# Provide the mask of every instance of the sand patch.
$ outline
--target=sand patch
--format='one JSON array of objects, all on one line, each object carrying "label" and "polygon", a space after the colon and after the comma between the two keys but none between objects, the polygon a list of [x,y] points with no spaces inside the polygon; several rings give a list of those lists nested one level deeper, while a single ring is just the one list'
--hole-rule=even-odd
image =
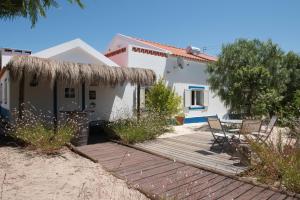
[{"label": "sand patch", "polygon": [[47,156],[39,155],[33,152],[29,152],[18,148],[6,147],[0,147],[0,200],[22,200],[27,199],[36,200],[64,200],[73,199],[85,200],[96,199],[147,199],[143,194],[136,190],[128,188],[127,184],[122,180],[116,178],[103,169],[100,164],[92,162],[72,152],[68,149],[64,149],[60,155],[54,156]]}]

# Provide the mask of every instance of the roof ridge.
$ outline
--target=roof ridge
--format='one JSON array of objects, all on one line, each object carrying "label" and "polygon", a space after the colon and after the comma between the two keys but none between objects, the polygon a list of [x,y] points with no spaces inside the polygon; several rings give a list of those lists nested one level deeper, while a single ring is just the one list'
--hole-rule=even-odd
[{"label": "roof ridge", "polygon": [[[139,40],[143,42],[147,42],[156,44],[165,46],[178,49],[185,50],[187,49],[179,47],[173,45],[165,44],[159,42],[155,42],[150,40],[147,40],[139,38],[133,37],[135,39]],[[201,55],[212,57],[216,57],[202,52],[201,51],[200,55],[192,55],[198,57],[205,59],[208,59],[206,58],[201,57]]]},{"label": "roof ridge", "polygon": [[156,42],[149,40],[147,40],[139,38],[134,38],[141,41],[153,43],[161,45],[170,47],[180,49],[185,50],[185,48],[178,47],[173,45],[160,43],[161,42]]}]

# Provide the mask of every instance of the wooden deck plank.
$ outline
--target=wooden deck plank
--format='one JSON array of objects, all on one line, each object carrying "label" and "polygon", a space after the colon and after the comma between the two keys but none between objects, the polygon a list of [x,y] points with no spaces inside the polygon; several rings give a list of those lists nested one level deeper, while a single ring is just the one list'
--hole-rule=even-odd
[{"label": "wooden deck plank", "polygon": [[254,197],[251,199],[256,200],[262,200],[270,198],[273,194],[274,195],[275,192],[271,190],[266,189],[264,190]]},{"label": "wooden deck plank", "polygon": [[244,182],[238,181],[233,181],[231,184],[223,188],[218,191],[215,192],[214,199],[218,199],[225,195],[229,193],[238,187],[239,187],[245,184]]},{"label": "wooden deck plank", "polygon": [[264,190],[264,188],[256,186],[247,192],[243,194],[236,198],[238,200],[250,200]]},{"label": "wooden deck plank", "polygon": [[[176,144],[172,147],[175,141],[170,142],[166,140],[167,145],[157,149],[159,154],[162,155],[168,151],[173,152],[175,156],[171,159],[164,158],[147,152],[140,151],[136,149],[121,145],[112,143],[104,143],[93,145],[89,145],[76,149],[90,156],[104,166],[107,170],[112,172],[122,179],[126,180],[128,184],[145,192],[150,196],[168,199],[230,199],[234,198],[243,199],[281,199],[285,198],[284,194],[279,193],[227,177],[178,162],[173,160],[178,160],[177,157],[186,156],[185,162],[191,162],[198,158],[189,152],[199,147],[187,147],[187,144]],[[229,162],[220,162],[225,166],[231,167]],[[196,163],[200,165],[204,163],[197,159]],[[194,135],[190,140],[200,137]],[[216,160],[215,158],[205,162],[212,162]],[[180,148],[186,148],[181,151]]]},{"label": "wooden deck plank", "polygon": [[247,167],[238,165],[239,160],[230,160],[231,156],[223,152],[215,152],[210,150],[212,135],[206,133],[202,135],[200,134],[191,134],[173,137],[171,138],[162,138],[152,141],[136,145],[137,147],[142,148],[148,151],[166,156],[166,157],[193,164],[200,167],[211,168],[217,171],[228,174],[233,175],[246,171]]},{"label": "wooden deck plank", "polygon": [[227,186],[232,183],[233,183],[234,180],[232,179],[227,178],[227,179],[214,185],[213,185],[205,190],[194,194],[195,196],[196,194],[197,199],[214,199],[214,196],[217,191]]},{"label": "wooden deck plank", "polygon": [[[141,179],[134,182],[141,185],[147,185],[149,183],[153,183],[154,186],[158,186],[159,187],[161,186],[161,182],[156,181],[160,179],[168,178],[172,177],[174,175],[185,173],[186,170],[190,170],[190,167],[188,166],[185,166],[175,169],[159,174],[155,175],[146,179]],[[154,187],[153,188],[154,190]]]},{"label": "wooden deck plank", "polygon": [[182,155],[190,157],[192,157],[195,159],[202,160],[202,161],[207,163],[208,164],[214,164],[224,165],[222,164],[229,166],[227,165],[232,165],[231,168],[237,168],[234,166],[232,161],[225,161],[218,159],[210,158],[203,155],[199,155],[199,153],[188,151],[171,146],[163,145],[164,144],[160,144],[154,146],[154,145],[150,147],[146,147],[145,149],[156,151],[160,151],[168,154],[169,155]]},{"label": "wooden deck plank", "polygon": [[214,169],[223,172],[233,175],[244,171],[246,167],[236,167],[229,163],[225,163],[221,161],[220,162],[216,162],[201,156],[195,155],[191,153],[182,151],[179,151],[171,147],[167,148],[162,146],[158,146],[157,148],[145,148],[146,150],[166,156],[172,159],[181,161],[186,162],[197,165],[201,167],[201,166]]},{"label": "wooden deck plank", "polygon": [[149,177],[159,174],[161,174],[171,170],[176,169],[185,165],[181,164],[182,163],[170,163],[167,165],[158,167],[153,169],[147,170],[146,170],[141,173],[129,174],[131,175],[127,176],[127,179],[131,181],[135,181]]},{"label": "wooden deck plank", "polygon": [[223,181],[227,178],[223,176],[219,176],[215,174],[209,178],[204,177],[195,181],[194,184],[187,184],[183,187],[178,188],[177,190],[169,191],[166,193],[169,194],[171,198],[176,198],[180,199],[184,198],[193,199],[197,199],[196,195],[192,195],[200,191],[206,190],[206,189],[215,184]]},{"label": "wooden deck plank", "polygon": [[202,155],[199,151],[203,150],[204,149],[196,148],[191,148],[190,146],[186,145],[181,145],[175,142],[171,142],[167,140],[159,140],[161,141],[157,144],[154,144],[150,146],[153,147],[159,147],[159,146],[167,148],[171,147],[182,152],[190,153],[192,155],[196,155],[194,156],[200,157],[205,159],[222,163],[226,163],[231,164],[236,163],[233,161],[226,158],[228,158],[232,157],[230,156],[218,155],[217,153],[209,151],[204,151],[210,154],[212,155]]},{"label": "wooden deck plank", "polygon": [[[176,171],[176,172],[167,176],[160,177],[154,180],[145,182],[143,185],[146,189],[147,187],[151,193],[158,193],[159,190],[169,190],[172,186],[172,184],[174,188],[174,184],[179,184],[177,183],[183,180],[186,181],[191,177],[196,176],[194,175],[200,174],[200,171],[196,169],[189,167],[191,168],[181,168],[177,170]],[[156,191],[158,192],[153,192]]]},{"label": "wooden deck plank", "polygon": [[227,194],[221,197],[220,200],[234,199],[238,197],[247,192],[253,188],[254,188],[254,185],[248,184],[243,184],[243,185],[239,187]]},{"label": "wooden deck plank", "polygon": [[272,195],[268,200],[284,200],[287,196],[287,195],[279,193],[276,193]]},{"label": "wooden deck plank", "polygon": [[186,188],[191,187],[195,185],[199,185],[199,184],[201,181],[202,180],[212,179],[215,175],[216,174],[208,173],[198,173],[193,175],[180,179],[182,178],[178,177],[174,177],[171,184],[165,185],[164,189],[162,187],[154,189],[152,192],[158,195],[160,195],[164,196],[164,192],[168,197],[174,196],[174,194],[176,194],[180,191],[182,191],[183,192]]},{"label": "wooden deck plank", "polygon": [[119,174],[126,176],[130,176],[134,174],[140,173],[144,173],[145,171],[150,170],[161,167],[170,165],[170,162],[160,162],[158,163],[152,164],[146,167],[140,168],[140,166],[137,170],[137,168],[131,169],[126,170]]}]

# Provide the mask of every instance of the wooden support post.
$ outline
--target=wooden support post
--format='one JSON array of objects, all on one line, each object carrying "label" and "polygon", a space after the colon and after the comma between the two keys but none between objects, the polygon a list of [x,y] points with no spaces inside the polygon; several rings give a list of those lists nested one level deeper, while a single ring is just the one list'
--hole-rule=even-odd
[{"label": "wooden support post", "polygon": [[82,85],[82,111],[86,110],[85,109],[85,82],[83,82]]},{"label": "wooden support post", "polygon": [[53,92],[53,116],[54,114],[53,122],[55,134],[57,132],[58,116],[58,110],[57,106],[58,104],[57,100],[58,102],[57,93],[57,80],[54,81]]},{"label": "wooden support post", "polygon": [[24,107],[24,103],[25,87],[25,68],[23,68],[21,78],[19,84],[19,106],[18,104],[19,110],[19,118],[22,119],[23,117]]},{"label": "wooden support post", "polygon": [[137,116],[138,120],[140,117],[141,111],[140,107],[141,109],[140,103],[141,105],[140,98],[140,90],[141,88],[139,83],[137,86]]}]

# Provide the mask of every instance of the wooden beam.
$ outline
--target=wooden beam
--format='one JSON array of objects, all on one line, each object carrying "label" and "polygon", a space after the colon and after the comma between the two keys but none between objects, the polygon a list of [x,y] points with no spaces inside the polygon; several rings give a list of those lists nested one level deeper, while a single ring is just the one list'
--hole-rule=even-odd
[{"label": "wooden beam", "polygon": [[18,104],[19,110],[19,118],[22,119],[23,117],[24,107],[24,103],[25,87],[25,68],[23,68],[21,78],[19,84],[19,106]]},{"label": "wooden beam", "polygon": [[141,88],[139,83],[137,86],[137,114],[138,120],[140,118],[141,110],[141,106],[140,103],[141,105],[140,98],[140,90]]},{"label": "wooden beam", "polygon": [[54,81],[53,92],[53,112],[54,118],[53,116],[54,129],[55,133],[57,131],[58,117],[58,111],[57,104],[58,106],[57,90],[57,80]]},{"label": "wooden beam", "polygon": [[82,85],[82,111],[86,110],[85,109],[85,82],[83,82]]}]

